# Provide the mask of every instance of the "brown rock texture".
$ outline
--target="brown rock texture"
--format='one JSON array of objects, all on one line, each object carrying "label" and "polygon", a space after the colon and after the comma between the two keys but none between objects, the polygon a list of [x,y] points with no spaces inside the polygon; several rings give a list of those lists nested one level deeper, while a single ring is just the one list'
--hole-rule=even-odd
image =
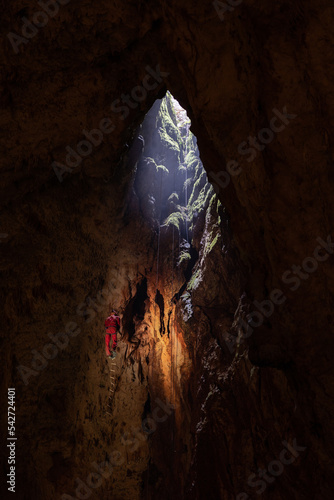
[{"label": "brown rock texture", "polygon": [[[40,500],[65,498],[154,499],[242,500],[260,497],[267,499],[332,499],[333,486],[333,249],[330,243],[333,232],[333,6],[330,0],[235,2],[220,17],[212,2],[174,1],[58,1],[59,12],[37,19],[35,13],[44,9],[37,3],[15,0],[1,7],[1,190],[0,245],[1,349],[4,367],[1,386],[2,498],[13,498],[7,487],[7,387],[16,387],[16,498]],[[207,207],[193,228],[193,244],[198,256],[185,292],[175,297],[185,282],[184,269],[176,262],[177,232],[171,228],[161,228],[158,255],[158,226],[152,192],[138,175],[143,146],[139,127],[150,109],[168,90],[188,112],[205,169],[221,201]],[[111,305],[122,311],[122,338],[119,344],[116,392],[109,390],[109,367],[104,354],[103,323]],[[105,460],[114,467],[111,476],[100,479],[94,474]],[[52,164],[65,164],[67,171],[58,179]],[[89,135],[93,144],[90,153],[82,143]],[[20,43],[10,33],[26,37]],[[212,231],[220,235],[213,246]]]}]

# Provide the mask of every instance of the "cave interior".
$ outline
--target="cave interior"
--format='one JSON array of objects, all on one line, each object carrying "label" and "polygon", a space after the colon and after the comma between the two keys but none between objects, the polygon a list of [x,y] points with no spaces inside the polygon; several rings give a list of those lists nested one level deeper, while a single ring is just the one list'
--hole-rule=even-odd
[{"label": "cave interior", "polygon": [[[209,2],[171,1],[116,1],[40,0],[37,4],[14,0],[2,10],[1,138],[0,256],[2,323],[0,342],[3,362],[2,408],[15,403],[15,421],[3,411],[2,498],[12,498],[14,492],[19,500],[60,500],[98,498],[109,500],[252,500],[329,500],[333,499],[334,286],[333,207],[334,33],[334,8],[329,0],[289,3],[284,0]],[[106,357],[104,321],[114,307],[121,317],[115,362]]]}]

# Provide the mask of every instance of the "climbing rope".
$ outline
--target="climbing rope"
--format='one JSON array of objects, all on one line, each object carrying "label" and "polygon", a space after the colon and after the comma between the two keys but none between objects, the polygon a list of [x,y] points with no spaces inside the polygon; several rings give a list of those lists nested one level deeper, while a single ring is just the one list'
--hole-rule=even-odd
[{"label": "climbing rope", "polygon": [[[187,163],[185,160],[185,175],[186,179],[185,184],[185,198],[186,216],[185,220],[186,228],[186,236],[187,242],[189,241],[188,226],[188,214],[187,210],[188,198],[188,176],[187,167]],[[188,141],[190,128],[187,129],[187,134],[185,144],[186,144],[185,153],[186,158],[187,156],[189,151],[188,150]]]},{"label": "climbing rope", "polygon": [[[162,206],[162,172],[160,172],[160,191],[159,202],[160,208],[158,220],[158,244],[157,253],[156,276],[156,283],[155,290],[154,305],[154,319],[153,330],[155,335],[156,329],[156,319],[157,305],[158,307],[157,300],[157,296],[159,281],[159,271],[160,249],[161,222]],[[147,472],[146,489],[146,494],[148,500],[149,498],[149,487],[150,465],[150,459],[148,462]],[[152,351],[152,362],[150,363],[154,368],[154,345]]]},{"label": "climbing rope", "polygon": [[[160,187],[160,196],[159,201],[160,199],[160,212],[159,216],[158,235],[158,241],[157,258],[156,277],[156,294],[158,290],[159,268],[160,248],[160,235],[161,231],[160,229],[161,219],[162,205],[161,207],[162,189],[162,171],[160,174],[161,178]],[[156,305],[157,305],[155,300],[155,314],[156,312]],[[155,323],[154,325],[154,330],[155,328]]]},{"label": "climbing rope", "polygon": [[[174,359],[174,345],[175,327],[174,323],[175,319],[175,315],[173,313],[173,309],[174,301],[173,303],[174,291],[174,269],[175,247],[175,228],[173,224],[172,250],[172,281],[171,294],[172,300],[171,304],[172,312],[171,310],[172,320],[170,326],[170,332],[171,354],[171,382],[172,386],[171,395],[172,400],[171,403],[175,405],[175,373],[176,359]],[[175,418],[173,413],[172,418],[171,430],[172,438],[172,444],[171,465],[172,477],[174,474],[174,461],[175,439]],[[174,186],[173,190],[175,193],[176,183],[176,173],[174,168],[174,173],[173,180]],[[172,481],[171,488],[171,496],[173,497],[174,490]]]}]

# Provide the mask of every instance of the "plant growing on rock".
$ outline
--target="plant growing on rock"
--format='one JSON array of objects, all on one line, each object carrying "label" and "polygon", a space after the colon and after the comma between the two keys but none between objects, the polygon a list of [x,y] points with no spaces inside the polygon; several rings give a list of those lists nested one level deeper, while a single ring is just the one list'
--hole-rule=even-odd
[{"label": "plant growing on rock", "polygon": [[180,256],[179,254],[178,265],[180,266],[182,262],[183,262],[187,261],[191,259],[191,256],[189,252],[185,251],[181,251]]},{"label": "plant growing on rock", "polygon": [[173,212],[168,216],[163,225],[163,226],[167,226],[174,225],[180,232],[181,225],[184,221],[184,217],[182,213],[180,212]]},{"label": "plant growing on rock", "polygon": [[169,174],[169,170],[163,165],[157,165],[156,168],[157,172],[161,172],[164,173]]},{"label": "plant growing on rock", "polygon": [[173,201],[174,203],[175,199],[177,202],[179,199],[179,195],[175,192],[174,192],[168,197],[168,201]]}]

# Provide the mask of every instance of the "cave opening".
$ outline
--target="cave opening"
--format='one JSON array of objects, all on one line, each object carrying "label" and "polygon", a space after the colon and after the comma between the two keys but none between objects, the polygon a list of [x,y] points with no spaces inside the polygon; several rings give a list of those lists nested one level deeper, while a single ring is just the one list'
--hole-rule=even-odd
[{"label": "cave opening", "polygon": [[[162,99],[157,99],[147,114],[135,134],[129,155],[133,166],[133,192],[135,213],[131,212],[129,219],[134,216],[142,221],[151,233],[151,241],[155,254],[151,267],[150,276],[146,277],[144,291],[142,281],[138,283],[135,297],[131,295],[124,311],[123,320],[126,340],[133,343],[133,338],[141,338],[144,325],[146,332],[149,327],[144,314],[149,313],[149,308],[145,308],[145,300],[150,298],[155,309],[151,327],[162,336],[166,333],[168,339],[172,338],[172,330],[175,323],[175,309],[180,301],[187,311],[186,316],[193,314],[191,295],[203,280],[203,274],[200,269],[200,257],[208,256],[222,237],[223,221],[223,207],[208,179],[202,163],[196,137],[191,131],[191,121],[186,112],[168,90]],[[139,307],[143,308],[141,312],[136,311]]]},{"label": "cave opening", "polygon": [[146,116],[138,132],[138,136],[142,139],[143,146],[137,165],[134,184],[134,191],[140,202],[140,212],[143,217],[155,222],[157,227],[173,227],[177,230],[182,248],[179,255],[180,261],[190,260],[192,256],[189,250],[196,223],[201,214],[206,208],[214,193],[213,188],[209,182],[201,160],[196,138],[190,130],[191,122],[185,111],[171,93],[167,92],[165,97],[156,101]]},{"label": "cave opening", "polygon": [[133,343],[133,339],[142,337],[143,327],[148,328],[144,309],[141,314],[137,314],[138,303],[144,304],[146,299],[150,297],[155,310],[153,314],[152,329],[162,336],[166,333],[168,339],[172,338],[172,332],[175,321],[175,309],[179,302],[186,305],[187,315],[194,313],[190,297],[204,278],[200,270],[200,255],[209,255],[222,236],[222,206],[208,179],[202,163],[196,137],[191,131],[191,121],[186,112],[168,90],[162,99],[157,99],[136,131],[130,151],[130,156],[133,167],[133,194],[135,213],[131,212],[128,218],[134,217],[141,220],[150,233],[155,255],[151,264],[151,275],[147,277],[144,293],[138,282],[136,295],[130,298],[123,314],[123,323],[127,340]]},{"label": "cave opening", "polygon": [[[183,466],[189,463],[192,447],[191,420],[191,408],[193,402],[189,395],[192,377],[196,370],[195,350],[202,337],[212,332],[210,311],[219,308],[218,299],[222,283],[212,285],[210,281],[216,277],[214,266],[222,266],[222,250],[224,219],[225,215],[221,203],[209,182],[201,160],[196,138],[191,131],[191,122],[186,112],[168,91],[164,98],[156,100],[134,135],[128,156],[128,171],[132,173],[132,183],[123,217],[124,227],[122,235],[123,257],[117,277],[117,289],[122,317],[122,341],[119,345],[117,391],[112,388],[110,402],[114,420],[122,425],[121,440],[134,433],[147,459],[139,467],[134,458],[129,458],[127,472],[131,477],[146,478],[141,486],[146,496],[151,488],[158,489],[160,485],[151,482],[153,477],[167,477],[175,466],[175,456],[182,457]],[[206,305],[208,301],[208,311],[203,315],[201,311]],[[131,411],[127,409],[131,395]],[[158,449],[163,450],[163,457]]]}]

